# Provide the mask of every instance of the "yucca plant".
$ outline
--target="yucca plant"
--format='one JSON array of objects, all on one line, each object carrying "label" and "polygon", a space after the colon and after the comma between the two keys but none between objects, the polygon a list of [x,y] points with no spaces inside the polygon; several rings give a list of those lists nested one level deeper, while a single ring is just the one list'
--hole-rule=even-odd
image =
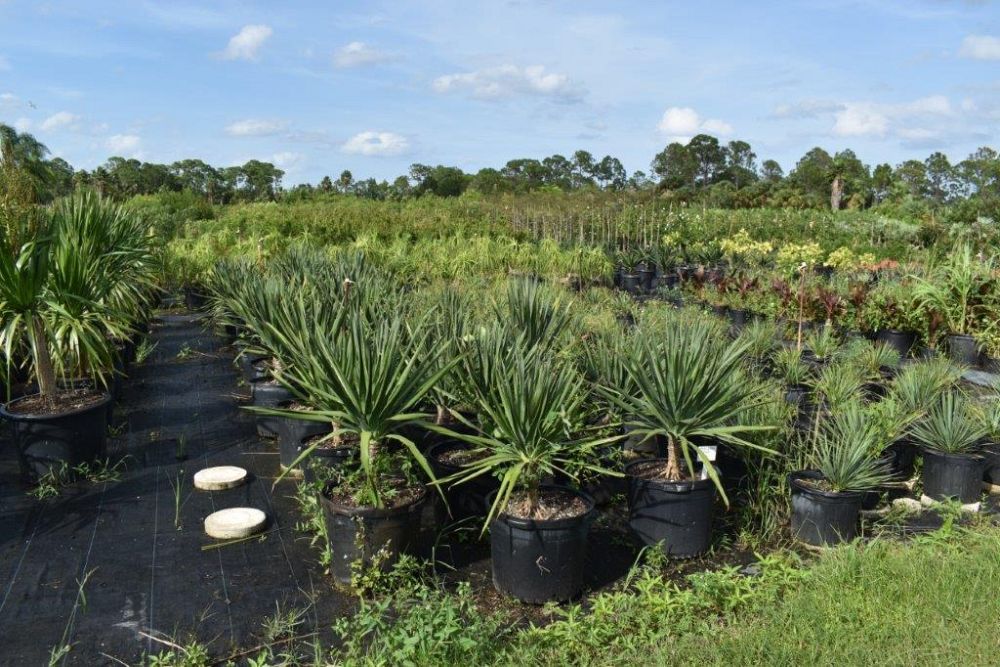
[{"label": "yucca plant", "polygon": [[498,321],[506,324],[515,336],[523,336],[525,343],[530,347],[541,346],[556,349],[575,319],[567,303],[555,289],[530,279],[519,278],[508,281],[505,304],[496,304],[495,310]]},{"label": "yucca plant", "polygon": [[[523,500],[527,518],[533,518],[539,510],[539,494],[543,479],[561,475],[574,480],[584,470],[607,473],[597,462],[597,449],[616,441],[618,437],[601,437],[585,424],[587,392],[585,377],[567,360],[547,354],[523,336],[497,343],[502,339],[495,337],[478,347],[472,356],[481,358],[476,364],[478,371],[472,381],[474,403],[483,426],[479,427],[466,421],[466,425],[475,429],[475,434],[462,434],[437,426],[434,430],[474,445],[476,456],[466,469],[441,483],[452,482],[463,483],[484,475],[495,475],[500,481],[499,489],[489,511],[484,528],[498,515],[507,511],[512,499]],[[465,420],[456,412],[456,419]]]},{"label": "yucca plant", "polygon": [[940,398],[927,412],[923,418],[916,422],[911,431],[914,440],[928,449],[947,454],[962,454],[978,450],[981,440],[988,434],[983,425],[972,416],[966,397],[958,391],[947,391]]},{"label": "yucca plant", "polygon": [[788,386],[797,386],[807,384],[813,376],[812,369],[805,363],[799,350],[793,347],[778,349],[773,358],[774,374]]},{"label": "yucca plant", "polygon": [[[405,434],[404,427],[422,420],[428,416],[418,410],[436,384],[461,359],[441,360],[448,351],[447,347],[430,348],[425,342],[431,331],[425,319],[406,323],[398,313],[386,313],[380,322],[371,323],[356,309],[343,310],[343,324],[331,330],[323,319],[312,317],[304,308],[295,312],[304,319],[297,324],[309,332],[301,335],[307,343],[283,371],[286,381],[308,397],[312,411],[272,410],[266,414],[335,423],[334,435],[351,441],[357,446],[360,478],[353,488],[345,489],[358,505],[383,508],[393,488],[390,482],[409,466],[406,460],[397,460],[392,444],[396,443],[431,480],[434,476],[418,445]],[[297,466],[316,449],[313,443],[292,465]]]},{"label": "yucca plant", "polygon": [[815,438],[815,466],[831,491],[862,491],[876,488],[890,481],[891,475],[887,465],[876,458],[876,453],[881,451],[887,444],[884,431],[862,406],[856,403],[847,406],[824,421]]},{"label": "yucca plant", "polygon": [[668,320],[654,341],[647,336],[637,336],[626,362],[630,385],[608,389],[605,393],[630,419],[629,424],[637,435],[646,438],[661,436],[667,441],[667,458],[660,477],[666,480],[690,480],[696,473],[695,458],[702,463],[704,471],[725,498],[718,472],[694,441],[705,439],[768,451],[742,437],[751,432],[771,428],[765,425],[742,425],[737,418],[741,413],[766,400],[755,384],[747,382],[740,364],[747,345],[743,342],[723,343],[712,334],[713,327],[698,320],[683,323],[676,320]]}]

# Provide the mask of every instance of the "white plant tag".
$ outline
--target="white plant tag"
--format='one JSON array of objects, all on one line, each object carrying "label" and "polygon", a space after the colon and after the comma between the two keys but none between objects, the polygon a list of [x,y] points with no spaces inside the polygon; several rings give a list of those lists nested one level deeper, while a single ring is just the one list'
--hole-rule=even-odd
[{"label": "white plant tag", "polygon": [[[717,456],[717,445],[705,445],[703,446],[697,446],[702,455],[710,461],[715,463]],[[700,479],[708,479],[707,467],[703,465],[701,471]]]}]

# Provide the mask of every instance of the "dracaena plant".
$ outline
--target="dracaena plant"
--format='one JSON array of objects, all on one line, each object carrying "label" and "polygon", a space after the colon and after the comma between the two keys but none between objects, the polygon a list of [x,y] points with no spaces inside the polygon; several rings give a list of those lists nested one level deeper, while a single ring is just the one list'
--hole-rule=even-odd
[{"label": "dracaena plant", "polygon": [[717,471],[694,441],[712,439],[738,446],[763,449],[743,437],[751,432],[771,428],[765,425],[748,425],[740,422],[741,413],[768,399],[755,384],[748,382],[740,365],[747,346],[744,342],[723,343],[713,334],[714,328],[701,320],[681,321],[670,319],[654,336],[637,336],[626,360],[630,386],[607,389],[606,393],[629,418],[633,433],[645,438],[662,436],[667,442],[667,458],[661,475],[668,480],[683,480],[692,478],[696,471],[695,460],[699,460],[725,499]]},{"label": "dracaena plant", "polygon": [[600,437],[600,431],[586,426],[588,391],[585,378],[570,361],[531,344],[526,337],[506,338],[495,334],[486,336],[472,353],[475,374],[471,381],[475,405],[483,426],[475,426],[456,413],[456,417],[475,430],[475,434],[461,434],[435,425],[432,429],[471,444],[476,457],[465,469],[439,483],[462,483],[486,475],[496,476],[500,481],[499,489],[488,514],[484,530],[493,518],[505,511],[513,498],[523,495],[528,516],[533,516],[537,510],[542,482],[549,477],[560,475],[575,479],[586,470],[607,473],[598,462],[598,449],[615,441],[618,437]]},{"label": "dracaena plant", "polygon": [[[345,308],[340,315],[340,324],[331,329],[324,317],[301,307],[291,313],[291,318],[300,329],[309,331],[288,346],[298,350],[282,373],[286,382],[308,397],[311,410],[268,410],[270,414],[335,424],[334,435],[350,441],[357,447],[359,466],[356,485],[345,489],[359,505],[383,507],[392,491],[393,476],[416,464],[431,480],[433,474],[418,445],[405,434],[404,427],[422,420],[427,416],[419,410],[435,385],[460,359],[453,355],[449,362],[441,360],[452,352],[448,345],[428,346],[426,339],[432,332],[425,319],[406,323],[398,311],[388,311],[379,321],[369,321],[360,308]],[[301,454],[295,466],[311,454],[315,444]],[[394,443],[406,455],[399,459]]]}]

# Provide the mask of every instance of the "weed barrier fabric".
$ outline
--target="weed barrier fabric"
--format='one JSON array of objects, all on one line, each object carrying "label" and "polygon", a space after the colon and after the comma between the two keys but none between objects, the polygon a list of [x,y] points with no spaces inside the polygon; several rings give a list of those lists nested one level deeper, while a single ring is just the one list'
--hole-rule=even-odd
[{"label": "weed barrier fabric", "polygon": [[[131,371],[108,448],[112,461],[126,459],[118,481],[78,483],[64,488],[58,498],[37,501],[19,479],[16,456],[5,425],[0,441],[0,665],[47,665],[53,647],[69,644],[72,648],[59,665],[114,664],[108,655],[132,665],[167,648],[146,635],[183,643],[198,638],[215,656],[259,644],[262,621],[275,614],[277,602],[284,611],[311,607],[303,632],[326,631],[333,619],[354,609],[351,598],[332,591],[307,540],[293,533],[298,514],[293,481],[284,481],[271,491],[279,469],[276,447],[257,439],[253,417],[238,408],[238,376],[229,351],[192,315],[165,315],[151,334],[157,346],[150,358]],[[239,506],[257,507],[270,517],[263,536],[209,550],[202,548],[216,542],[203,534],[203,519],[217,509]],[[208,492],[194,490],[193,473],[211,465],[237,465],[248,470],[248,483],[234,489]],[[175,527],[175,488],[180,480],[183,504]],[[177,461],[182,449],[187,460]]]}]

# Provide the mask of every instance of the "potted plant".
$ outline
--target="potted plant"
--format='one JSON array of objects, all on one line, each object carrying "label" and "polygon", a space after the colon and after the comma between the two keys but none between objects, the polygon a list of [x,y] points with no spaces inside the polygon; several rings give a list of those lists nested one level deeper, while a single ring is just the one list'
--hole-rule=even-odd
[{"label": "potted plant", "polygon": [[841,347],[841,342],[833,327],[824,326],[814,329],[806,338],[802,355],[804,360],[820,370],[830,363]]},{"label": "potted plant", "polygon": [[739,341],[725,344],[712,334],[712,325],[698,319],[686,323],[672,318],[659,330],[656,339],[639,335],[626,362],[630,385],[609,390],[608,395],[630,419],[628,423],[643,438],[661,437],[665,441],[666,457],[637,461],[628,465],[630,527],[648,545],[659,544],[666,556],[689,557],[705,552],[710,543],[714,497],[717,489],[728,503],[718,473],[706,452],[695,444],[714,441],[735,446],[759,448],[741,436],[756,430],[767,430],[765,425],[744,425],[738,420],[742,413],[765,400],[758,385],[747,382],[740,364],[747,345]]},{"label": "potted plant", "polygon": [[993,492],[997,491],[1000,486],[1000,397],[991,396],[980,400],[973,404],[974,409],[973,413],[978,422],[986,433],[982,451],[984,458],[984,470],[983,481],[993,487]]},{"label": "potted plant", "polygon": [[421,421],[426,415],[416,409],[426,400],[431,389],[459,358],[441,364],[439,359],[450,352],[449,346],[429,347],[425,339],[431,332],[424,318],[407,323],[398,308],[381,311],[373,322],[368,318],[363,304],[343,308],[334,326],[314,319],[305,308],[291,311],[304,316],[285,333],[302,341],[288,348],[297,349],[283,375],[305,395],[311,411],[269,410],[270,414],[333,424],[332,434],[308,444],[293,465],[299,466],[324,442],[335,437],[341,446],[356,451],[356,457],[345,458],[341,476],[320,496],[334,558],[330,568],[335,579],[349,584],[358,565],[387,568],[415,544],[419,534],[421,509],[428,495],[419,476],[435,477],[418,444],[405,434],[407,426]]},{"label": "potted plant", "polygon": [[874,339],[896,349],[902,358],[909,356],[918,338],[918,333],[922,328],[924,313],[920,302],[916,300],[914,286],[897,281],[882,281],[869,291],[859,316],[862,330],[872,332]]},{"label": "potted plant", "polygon": [[774,375],[783,382],[785,391],[785,400],[801,409],[811,393],[811,381],[813,374],[812,369],[803,361],[801,352],[793,347],[786,347],[777,351],[773,358]]},{"label": "potted plant", "polygon": [[864,492],[878,487],[891,479],[887,466],[872,456],[872,452],[881,448],[878,438],[879,433],[860,406],[854,405],[824,421],[814,437],[816,470],[804,470],[791,473],[788,478],[791,489],[791,531],[796,539],[814,546],[829,546],[854,539]]},{"label": "potted plant", "polygon": [[476,433],[462,433],[434,425],[433,429],[471,444],[477,454],[456,474],[438,484],[466,484],[490,475],[500,480],[483,527],[490,529],[493,581],[498,591],[528,603],[570,600],[582,591],[589,528],[594,516],[594,502],[589,496],[567,487],[545,482],[560,477],[576,480],[584,469],[613,475],[598,464],[598,450],[621,436],[598,437],[601,429],[585,426],[587,393],[584,378],[570,362],[528,344],[523,337],[501,339],[493,336],[490,344],[478,346],[473,355],[483,355],[472,380],[476,406],[483,426],[466,422]]},{"label": "potted plant", "polygon": [[979,346],[973,335],[981,325],[980,320],[989,317],[988,299],[994,289],[993,262],[975,256],[970,246],[963,245],[951,251],[947,260],[932,268],[926,277],[917,278],[915,296],[928,312],[940,314],[948,333],[946,338],[950,356],[956,362],[968,366],[976,366],[979,361]]},{"label": "potted plant", "polygon": [[105,456],[107,423],[111,396],[106,390],[114,364],[109,333],[120,339],[128,335],[127,315],[116,300],[128,292],[115,282],[132,276],[116,276],[107,269],[117,264],[116,251],[127,257],[131,249],[105,246],[106,235],[75,244],[81,227],[89,227],[96,236],[101,226],[134,222],[123,219],[130,213],[86,191],[57,204],[49,215],[29,206],[0,224],[0,350],[25,350],[27,369],[37,382],[38,393],[15,399],[0,408],[0,416],[13,423],[22,471],[27,476],[44,474],[52,468],[94,461]]},{"label": "potted plant", "polygon": [[924,494],[934,500],[956,499],[963,503],[972,503],[980,497],[984,461],[981,451],[981,443],[987,432],[971,415],[966,401],[958,391],[947,391],[941,398],[912,428],[912,438],[923,447],[923,465],[922,478]]}]

